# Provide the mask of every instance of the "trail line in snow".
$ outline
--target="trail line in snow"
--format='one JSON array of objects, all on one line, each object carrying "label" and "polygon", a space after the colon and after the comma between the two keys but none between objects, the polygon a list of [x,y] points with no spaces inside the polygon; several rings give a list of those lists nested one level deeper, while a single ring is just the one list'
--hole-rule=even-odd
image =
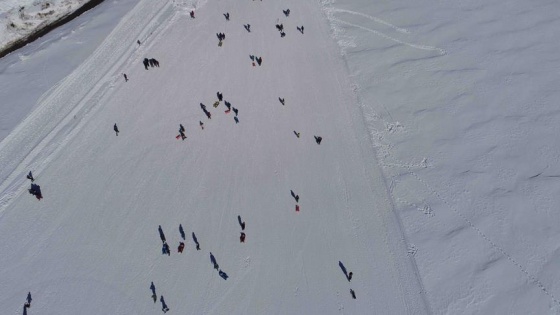
[{"label": "trail line in snow", "polygon": [[[0,171],[0,217],[13,198],[25,191],[25,178],[23,174],[32,169],[39,177],[42,170],[49,162],[79,130],[84,123],[84,117],[97,106],[113,85],[112,80],[113,73],[117,72],[125,61],[130,59],[136,47],[136,39],[149,37],[156,29],[161,27],[161,23],[155,23],[162,15],[171,16],[173,11],[169,4],[144,0],[137,5],[108,36],[99,48],[79,67],[51,90],[49,95],[41,99],[41,104],[0,143],[0,163],[3,167]],[[128,41],[131,45],[121,45]]]},{"label": "trail line in snow", "polygon": [[361,16],[378,23],[381,24],[388,26],[393,29],[401,33],[408,34],[410,34],[410,31],[406,29],[402,28],[399,27],[383,20],[373,16],[358,12],[349,10],[334,8],[326,8],[326,11],[329,13],[333,12],[346,13]]}]

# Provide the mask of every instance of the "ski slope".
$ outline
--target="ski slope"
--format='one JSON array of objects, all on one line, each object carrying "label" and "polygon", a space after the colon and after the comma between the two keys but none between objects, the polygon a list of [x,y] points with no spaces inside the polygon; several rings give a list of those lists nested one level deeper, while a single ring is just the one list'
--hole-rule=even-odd
[{"label": "ski slope", "polygon": [[[29,314],[151,314],[161,312],[161,303],[151,301],[150,282],[154,282],[158,299],[162,294],[173,314],[323,314],[346,313],[422,314],[431,312],[414,261],[410,258],[399,219],[395,216],[385,181],[376,163],[367,131],[338,48],[330,37],[330,27],[319,3],[293,0],[280,3],[264,1],[142,1],[134,8],[86,61],[41,99],[40,104],[0,144],[0,233],[3,237],[0,276],[0,306],[9,313],[19,314],[28,290],[35,296]],[[26,191],[25,172],[32,170],[45,198],[39,202]],[[218,90],[239,112],[239,124],[234,123],[234,112],[224,113],[225,106],[212,107]],[[157,228],[161,225],[173,253],[162,255]],[[185,252],[178,254],[179,223],[186,229]],[[247,243],[240,244],[238,214],[246,223]],[[209,261],[211,252],[229,279],[222,279]],[[156,58],[162,66],[144,70],[143,58]],[[339,266],[340,260],[355,275],[350,283]],[[249,55],[263,56],[263,65],[252,67]],[[176,139],[180,122],[186,129],[186,141]],[[283,23],[287,37],[281,38],[274,24]],[[194,231],[202,248],[197,252],[190,236]],[[199,107],[202,101],[213,117],[209,121]],[[217,32],[227,34],[222,47],[218,47]],[[298,214],[290,190],[300,195]],[[111,128],[115,122],[121,129],[117,137]],[[320,145],[315,144],[314,134],[324,138]],[[350,298],[349,288],[355,289],[357,300]],[[289,18],[281,13],[286,8],[292,9]],[[230,22],[222,18],[225,11],[231,14]],[[196,7],[196,19],[187,15]],[[304,24],[305,35],[295,28]],[[251,23],[250,34],[242,26]],[[278,96],[286,99],[284,107],[278,100]],[[129,75],[126,84],[121,73]]]}]

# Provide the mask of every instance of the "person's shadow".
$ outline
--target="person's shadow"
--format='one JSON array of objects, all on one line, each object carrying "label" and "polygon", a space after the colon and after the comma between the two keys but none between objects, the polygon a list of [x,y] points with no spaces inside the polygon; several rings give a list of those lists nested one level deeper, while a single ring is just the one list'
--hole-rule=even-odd
[{"label": "person's shadow", "polygon": [[346,268],[342,262],[340,260],[339,262],[339,266],[345,275],[348,280],[349,275],[348,277],[348,273]]},{"label": "person's shadow", "polygon": [[185,233],[181,224],[180,223],[179,229],[182,239],[185,240]]},{"label": "person's shadow", "polygon": [[214,269],[218,270],[219,268],[219,266],[216,260],[216,259],[212,253],[210,251],[210,258],[211,262],[214,266]]},{"label": "person's shadow", "polygon": [[192,238],[194,242],[196,245],[196,249],[199,250],[200,250],[200,245],[194,232],[192,232]]}]

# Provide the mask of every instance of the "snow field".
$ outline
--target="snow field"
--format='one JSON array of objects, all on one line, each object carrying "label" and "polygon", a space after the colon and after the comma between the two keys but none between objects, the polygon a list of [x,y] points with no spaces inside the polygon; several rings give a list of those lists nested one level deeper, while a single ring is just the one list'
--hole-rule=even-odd
[{"label": "snow field", "polygon": [[[367,313],[375,309],[382,313],[408,314],[429,312],[412,262],[408,257],[383,179],[371,157],[368,135],[355,130],[365,126],[353,106],[354,98],[341,60],[329,36],[329,29],[318,4],[287,1],[283,4],[254,2],[238,3],[219,1],[197,6],[195,19],[188,18],[188,9],[177,7],[179,14],[172,14],[170,5],[141,1],[94,54],[42,102],[41,106],[1,143],[4,161],[13,161],[3,173],[1,234],[8,235],[6,246],[29,249],[1,257],[2,265],[13,266],[5,276],[13,286],[3,303],[19,311],[18,295],[31,290],[34,295],[34,308],[46,314],[74,313],[151,314],[162,309],[150,299],[149,283],[153,280],[158,296],[163,295],[172,313],[212,313]],[[45,198],[39,202],[28,195],[18,173],[32,168]],[[239,125],[233,121],[233,112],[226,114],[224,105],[212,108],[217,90],[239,110]],[[162,225],[173,255],[162,255],[156,226]],[[239,244],[238,214],[247,222],[247,243]],[[184,254],[176,254],[181,223],[188,237]],[[210,251],[230,278],[222,280],[210,263]],[[162,66],[145,71],[140,61],[145,57],[157,59]],[[337,264],[341,260],[355,277],[350,284]],[[296,214],[290,188],[300,196],[301,212]],[[180,122],[186,127],[186,141],[175,140]],[[273,24],[284,22],[287,36],[281,39]],[[250,54],[263,57],[263,66],[251,67]],[[195,231],[202,248],[197,252],[188,236]],[[227,33],[223,47],[217,47],[216,32]],[[213,116],[208,121],[198,105],[204,103]],[[324,137],[320,147],[313,141],[314,134]],[[281,11],[289,6],[293,12],[285,19]],[[232,21],[226,22],[221,13],[230,11]],[[117,138],[111,128],[117,122],[120,132]],[[349,288],[356,290],[357,300],[350,299]],[[251,23],[252,33],[247,33],[241,25]],[[303,36],[294,28],[305,25]],[[277,97],[286,98],[285,107],[278,102]],[[124,83],[122,72],[127,73],[130,82]],[[200,119],[205,123],[204,131],[197,125]],[[139,48],[135,43],[137,37],[143,41]],[[302,132],[299,140],[292,131]]]}]

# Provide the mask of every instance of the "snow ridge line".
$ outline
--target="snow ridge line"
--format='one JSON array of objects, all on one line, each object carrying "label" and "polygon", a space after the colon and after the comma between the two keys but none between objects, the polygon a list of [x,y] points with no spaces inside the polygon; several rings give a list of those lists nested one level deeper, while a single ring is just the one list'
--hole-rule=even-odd
[{"label": "snow ridge line", "polygon": [[136,39],[141,35],[149,32],[150,27],[159,27],[155,20],[166,12],[169,16],[173,12],[169,3],[147,0],[143,0],[131,11],[107,37],[104,41],[84,63],[68,76],[42,100],[40,105],[13,130],[0,144],[0,163],[3,167],[0,171],[0,216],[7,207],[12,199],[24,191],[25,179],[23,175],[31,168],[40,178],[40,172],[60,149],[77,133],[79,125],[83,126],[82,117],[76,121],[77,113],[85,117],[91,109],[96,106],[111,86],[110,74],[118,69],[125,58],[130,59],[130,54],[134,48]]},{"label": "snow ridge line", "polygon": [[352,14],[364,17],[368,19],[387,26],[401,33],[408,34],[411,32],[407,29],[399,27],[383,20],[376,17],[372,16],[362,13],[354,11],[336,8],[331,7],[326,10],[330,13],[330,12],[335,13],[335,12]]},{"label": "snow ridge line", "polygon": [[[382,143],[383,135],[371,124],[375,121],[379,121],[379,116],[375,114],[370,115],[366,112],[368,108],[364,106],[359,91],[359,86],[352,84],[351,98],[357,102],[358,107],[349,107],[353,120],[357,122],[354,126],[363,128],[367,136],[358,140],[363,151],[370,151],[371,155],[364,156],[367,172],[380,178],[383,191],[383,196],[387,204],[387,210],[383,213],[378,212],[376,216],[389,223],[394,221],[395,229],[387,228],[387,236],[384,241],[389,247],[397,250],[391,252],[395,260],[407,261],[406,266],[397,265],[398,271],[397,276],[400,283],[400,288],[405,296],[410,298],[404,301],[408,314],[417,313],[424,313],[431,314],[432,312],[414,255],[409,254],[410,243],[407,238],[400,216],[395,210],[395,205],[389,190],[389,186],[382,169],[384,158],[380,151],[389,154],[390,145]],[[326,6],[330,4],[329,0],[321,0],[325,14],[331,26],[331,34],[342,50],[342,57],[347,74],[351,72],[344,56],[344,48],[355,46],[352,38],[344,33],[339,27],[339,20],[333,16],[336,9]],[[410,273],[414,279],[405,277]],[[394,132],[392,128],[386,128],[390,132]],[[373,122],[369,116],[375,117]],[[387,127],[395,124],[386,124]],[[415,301],[411,305],[409,301]],[[397,122],[397,127],[401,126]],[[351,81],[351,77],[347,78]],[[417,298],[411,296],[419,296]]]}]

